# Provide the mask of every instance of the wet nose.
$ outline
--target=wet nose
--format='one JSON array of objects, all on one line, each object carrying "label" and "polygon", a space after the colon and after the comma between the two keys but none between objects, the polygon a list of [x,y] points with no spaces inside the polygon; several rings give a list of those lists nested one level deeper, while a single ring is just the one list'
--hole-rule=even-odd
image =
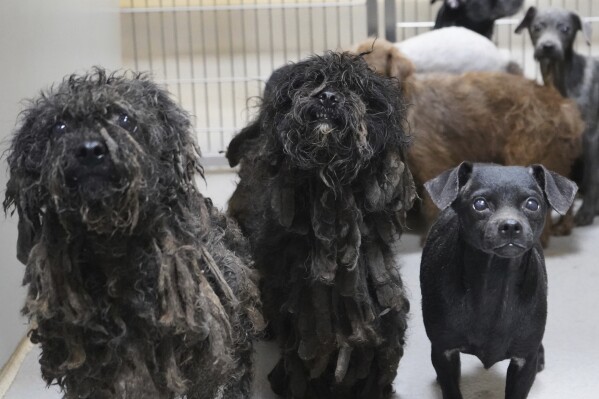
[{"label": "wet nose", "polygon": [[508,219],[499,224],[499,232],[502,236],[511,237],[519,236],[522,232],[522,227],[521,223],[517,221],[512,219]]},{"label": "wet nose", "polygon": [[77,149],[76,156],[79,161],[82,165],[89,166],[93,166],[102,163],[107,153],[107,147],[101,142],[97,140],[87,140],[82,143]]},{"label": "wet nose", "polygon": [[326,107],[335,107],[338,103],[339,99],[339,95],[332,91],[327,91],[329,90],[321,92],[318,96],[318,97],[322,105]]}]

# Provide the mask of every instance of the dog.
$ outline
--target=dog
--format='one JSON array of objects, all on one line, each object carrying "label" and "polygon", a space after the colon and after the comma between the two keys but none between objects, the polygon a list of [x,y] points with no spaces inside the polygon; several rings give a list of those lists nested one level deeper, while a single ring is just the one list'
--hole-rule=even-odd
[{"label": "dog", "polygon": [[[540,163],[562,175],[569,176],[575,161],[582,152],[581,144],[584,125],[576,105],[572,100],[564,99],[555,89],[542,86],[521,76],[503,73],[483,72],[471,72],[460,75],[440,74],[414,75],[410,66],[411,62],[396,48],[377,41],[371,53],[364,56],[369,64],[378,65],[371,60],[383,59],[394,65],[379,69],[383,71],[397,71],[395,76],[410,105],[407,118],[413,132],[413,142],[408,152],[408,163],[423,202],[421,208],[427,227],[439,212],[423,189],[423,184],[448,169],[457,166],[461,161],[486,162],[520,166]],[[543,237],[544,244],[548,243],[550,231],[557,235],[569,234],[574,224],[570,213],[555,225],[548,218],[547,229]]]},{"label": "dog", "polygon": [[14,134],[8,156],[10,174],[4,204],[5,212],[18,211],[18,259],[26,265],[24,283],[29,287],[23,312],[32,322],[30,341],[41,345],[40,365],[44,381],[60,385],[67,398],[195,398],[250,398],[252,339],[262,327],[256,273],[250,268],[249,245],[236,224],[218,211],[198,190],[193,178],[202,172],[198,149],[192,137],[189,116],[169,98],[169,94],[143,74],[110,73],[99,67],[86,74],[71,76],[29,103]]},{"label": "dog", "polygon": [[277,69],[267,82],[257,118],[232,139],[226,155],[232,167],[240,163],[238,185],[229,202],[228,213],[237,220],[250,241],[257,268],[262,274],[261,290],[265,316],[281,347],[280,360],[268,377],[273,391],[286,398],[384,398],[389,397],[403,351],[406,317],[409,307],[396,260],[399,239],[404,227],[405,214],[415,199],[415,188],[406,161],[405,151],[409,141],[405,119],[405,104],[393,81],[374,73],[360,56],[347,53],[327,52]]},{"label": "dog", "polygon": [[350,50],[357,54],[368,53],[375,48],[377,49],[368,55],[370,59],[369,64],[378,72],[388,76],[398,76],[397,72],[388,68],[399,68],[406,65],[397,57],[406,56],[413,66],[413,72],[418,74],[427,73],[446,73],[459,74],[472,71],[483,71],[504,72],[522,75],[522,69],[518,64],[510,59],[509,51],[497,48],[492,41],[470,30],[460,27],[448,27],[423,33],[397,43],[392,43],[383,39],[368,38],[353,46]]},{"label": "dog", "polygon": [[529,167],[463,163],[424,184],[441,213],[430,231],[423,251],[420,276],[424,325],[431,344],[431,358],[444,399],[462,399],[459,385],[460,373],[460,352],[477,356],[486,368],[505,359],[511,359],[507,374],[505,399],[525,399],[534,381],[536,373],[544,368],[544,351],[542,343],[547,315],[547,277],[542,249],[539,241],[546,215],[550,207],[563,214],[569,210],[578,187],[572,182],[538,164]]},{"label": "dog", "polygon": [[574,51],[573,44],[578,31],[582,31],[586,41],[590,46],[591,28],[588,23],[583,23],[578,15],[569,11],[555,8],[539,11],[531,6],[514,32],[520,33],[524,28],[528,29],[534,48],[534,57],[539,61],[544,82],[555,87],[566,97],[574,99],[578,105],[586,125],[586,129],[583,136],[583,146],[582,163],[583,173],[581,187],[583,194],[583,202],[575,217],[576,225],[591,225],[595,216],[599,211],[599,59],[586,57]]},{"label": "dog", "polygon": [[[437,13],[435,24],[433,29],[438,29],[451,26],[462,26],[490,39],[493,37],[495,20],[512,15],[518,12],[523,4],[524,0],[444,0]],[[435,4],[436,0],[431,0],[431,4]]]}]

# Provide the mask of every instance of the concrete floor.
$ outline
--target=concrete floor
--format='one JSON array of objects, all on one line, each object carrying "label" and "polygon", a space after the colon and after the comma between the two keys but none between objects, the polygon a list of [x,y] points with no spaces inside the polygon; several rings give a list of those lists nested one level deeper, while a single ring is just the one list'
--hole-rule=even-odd
[{"label": "concrete floor", "polygon": [[[546,353],[546,369],[539,374],[530,394],[529,399],[562,399],[566,398],[583,399],[599,398],[599,346],[596,341],[599,329],[599,313],[595,307],[599,305],[599,222],[593,226],[575,229],[572,235],[567,237],[554,237],[546,253],[549,284],[549,313],[544,342]],[[435,374],[429,359],[429,342],[424,331],[420,307],[419,271],[420,255],[419,237],[413,234],[406,234],[402,237],[403,247],[400,257],[403,277],[412,303],[406,350],[398,371],[394,386],[396,393],[393,399],[442,399],[435,380]],[[462,388],[465,399],[496,399],[503,398],[507,360],[485,371],[476,357],[462,355]],[[37,348],[29,353],[17,377],[4,398],[9,399],[50,399],[61,398],[55,387],[46,388],[40,376],[37,360],[39,352]],[[253,399],[275,399],[266,380],[266,375],[276,360],[276,347],[269,343],[257,343],[256,348],[256,376]],[[202,183],[201,188],[218,206],[223,207],[234,188],[235,175],[228,173],[208,173],[207,186]]]}]

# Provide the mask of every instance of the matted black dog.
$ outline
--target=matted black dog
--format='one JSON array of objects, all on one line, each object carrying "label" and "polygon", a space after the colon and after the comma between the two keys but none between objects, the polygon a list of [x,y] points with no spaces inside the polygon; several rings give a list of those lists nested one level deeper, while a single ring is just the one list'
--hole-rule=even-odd
[{"label": "matted black dog", "polygon": [[263,275],[261,288],[265,314],[281,346],[281,359],[269,377],[273,391],[287,398],[382,398],[389,395],[403,349],[408,304],[395,258],[406,212],[416,196],[411,175],[405,164],[405,151],[408,140],[405,130],[404,107],[396,82],[375,74],[361,57],[347,53],[328,53],[279,68],[268,81],[258,118],[231,141],[227,155],[232,166],[241,161],[240,182],[229,203],[229,210],[250,238],[257,267]]},{"label": "matted black dog", "polygon": [[462,399],[460,388],[460,352],[476,355],[487,369],[503,359],[511,359],[507,374],[505,399],[526,399],[537,372],[544,368],[544,351],[542,343],[547,315],[547,276],[540,238],[549,207],[564,215],[572,204],[577,188],[573,182],[539,165],[528,167],[463,163],[424,184],[434,202],[442,211],[430,231],[423,251],[420,275],[424,324],[432,346],[431,358],[445,399]]},{"label": "matted black dog", "polygon": [[226,219],[198,191],[193,177],[202,171],[188,116],[169,97],[168,93],[142,75],[112,74],[98,68],[88,75],[72,76],[30,103],[14,136],[8,159],[11,172],[4,203],[5,210],[15,206],[19,214],[18,259],[26,265],[24,283],[29,286],[24,313],[32,319],[31,341],[41,344],[40,366],[46,383],[59,383],[67,398],[173,398],[184,394],[189,399],[250,398],[252,336],[262,319],[256,307],[260,297],[248,259],[248,245],[235,223]]}]

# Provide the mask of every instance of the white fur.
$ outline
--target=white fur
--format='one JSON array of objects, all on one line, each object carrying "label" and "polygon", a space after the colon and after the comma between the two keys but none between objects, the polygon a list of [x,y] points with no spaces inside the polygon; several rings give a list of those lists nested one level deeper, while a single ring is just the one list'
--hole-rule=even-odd
[{"label": "white fur", "polygon": [[506,71],[510,58],[509,51],[498,49],[492,41],[477,33],[462,27],[448,27],[430,31],[395,44],[415,65],[416,73],[444,72],[457,74],[470,71]]}]

